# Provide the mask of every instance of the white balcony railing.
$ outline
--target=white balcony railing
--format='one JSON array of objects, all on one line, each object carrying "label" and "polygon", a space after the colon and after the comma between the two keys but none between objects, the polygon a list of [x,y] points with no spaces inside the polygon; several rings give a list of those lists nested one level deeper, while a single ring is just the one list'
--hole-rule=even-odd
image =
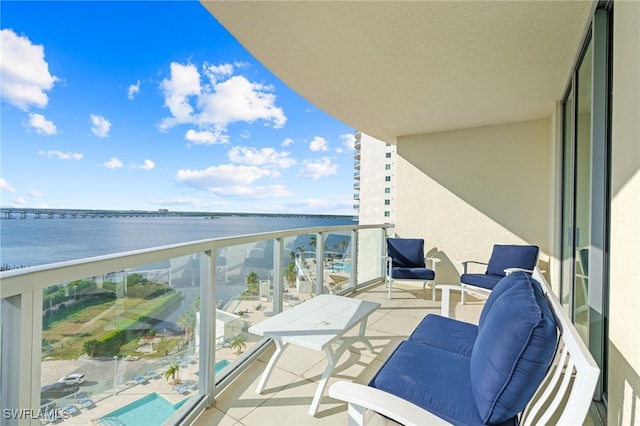
[{"label": "white balcony railing", "polygon": [[[247,332],[249,326],[314,296],[334,289],[346,293],[379,280],[383,274],[381,259],[390,226],[336,226],[301,229],[205,240],[15,270],[0,273],[1,357],[1,401],[4,424],[39,424],[45,414],[69,416],[63,408],[70,405],[78,410],[72,415],[79,423],[119,417],[160,396],[173,413],[168,420],[176,422],[192,419],[213,401],[217,390],[231,381],[265,348],[267,341]],[[69,373],[83,373],[85,378],[81,385],[50,385]],[[94,405],[89,411],[81,404],[86,401]]]}]

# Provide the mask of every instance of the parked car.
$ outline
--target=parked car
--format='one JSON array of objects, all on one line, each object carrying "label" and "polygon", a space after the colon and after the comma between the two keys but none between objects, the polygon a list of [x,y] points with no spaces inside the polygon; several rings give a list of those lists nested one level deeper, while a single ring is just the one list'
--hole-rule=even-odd
[{"label": "parked car", "polygon": [[79,391],[79,385],[75,383],[69,383],[57,382],[52,384],[43,386],[41,389],[41,399],[54,399],[61,398]]},{"label": "parked car", "polygon": [[79,384],[83,383],[85,379],[85,375],[83,374],[78,373],[74,373],[61,378],[57,381],[60,383],[75,384]]}]

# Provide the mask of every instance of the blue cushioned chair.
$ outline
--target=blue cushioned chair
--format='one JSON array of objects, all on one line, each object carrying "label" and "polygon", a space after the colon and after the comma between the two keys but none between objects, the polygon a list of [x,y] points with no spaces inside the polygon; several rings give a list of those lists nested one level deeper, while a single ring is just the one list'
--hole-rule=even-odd
[{"label": "blue cushioned chair", "polygon": [[483,315],[478,326],[432,315],[427,316],[407,341],[402,342],[368,384],[373,387],[400,397],[453,424],[460,425],[518,425],[517,415],[524,409],[548,371],[557,345],[557,328],[555,317],[539,283],[526,273],[518,272],[501,281],[483,309]]},{"label": "blue cushioned chair", "polygon": [[[480,296],[487,297],[491,292],[499,281],[512,271],[523,270],[532,273],[537,263],[539,252],[538,246],[530,245],[511,245],[495,244],[489,262],[487,263],[475,261],[465,261],[461,262],[463,269],[460,279],[460,283],[464,289],[461,299],[462,303],[465,304],[465,296],[467,292]],[[468,266],[471,264],[487,265],[485,273],[469,273]]]},{"label": "blue cushioned chair", "polygon": [[[436,299],[435,280],[435,274],[436,264],[441,259],[431,258],[425,258],[424,249],[424,239],[402,238],[387,238],[387,252],[385,272],[386,272],[386,283],[388,287],[388,298],[391,300],[393,281],[396,280],[418,281],[423,283],[423,291],[428,281],[431,285],[432,291],[432,301]],[[426,267],[426,260],[431,262],[432,270]]]}]

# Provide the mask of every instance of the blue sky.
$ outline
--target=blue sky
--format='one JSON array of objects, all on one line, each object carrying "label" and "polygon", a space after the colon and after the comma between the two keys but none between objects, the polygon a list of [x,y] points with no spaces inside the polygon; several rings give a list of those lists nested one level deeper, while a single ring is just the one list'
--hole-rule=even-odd
[{"label": "blue sky", "polygon": [[1,40],[1,134],[0,203],[2,207],[30,208],[74,208],[241,212],[353,214],[353,130],[302,99],[255,60],[197,1],[122,2],[29,2],[3,0],[0,4]]}]

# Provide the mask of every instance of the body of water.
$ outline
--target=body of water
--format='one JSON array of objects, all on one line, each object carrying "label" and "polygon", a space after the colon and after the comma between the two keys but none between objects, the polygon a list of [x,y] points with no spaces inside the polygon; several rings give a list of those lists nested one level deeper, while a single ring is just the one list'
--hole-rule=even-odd
[{"label": "body of water", "polygon": [[28,219],[0,219],[0,264],[11,266],[32,266],[116,253],[212,238],[252,234],[273,231],[321,226],[350,225],[355,224],[351,218],[280,217],[262,216],[258,217],[236,216],[222,216],[216,219],[206,219],[202,217],[129,217]]}]

